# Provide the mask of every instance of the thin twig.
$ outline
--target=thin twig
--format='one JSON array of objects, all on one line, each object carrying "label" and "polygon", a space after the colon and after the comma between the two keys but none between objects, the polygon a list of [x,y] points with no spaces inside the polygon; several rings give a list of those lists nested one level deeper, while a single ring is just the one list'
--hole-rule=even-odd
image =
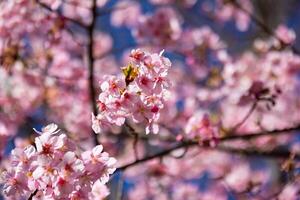
[{"label": "thin twig", "polygon": [[230,134],[230,135],[223,138],[220,138],[221,141],[226,141],[238,139],[252,139],[257,137],[266,136],[270,136],[274,135],[283,134],[294,131],[299,131],[300,129],[300,124],[293,127],[281,129],[276,129],[269,131],[264,131],[252,133],[248,133]]},{"label": "thin twig", "polygon": [[251,107],[247,113],[242,120],[238,123],[232,128],[232,132],[234,132],[244,124],[254,111],[257,105],[257,101],[253,102],[253,103]]},{"label": "thin twig", "polygon": [[133,148],[136,161],[137,160],[139,159],[138,152],[138,148],[137,144],[138,146],[139,135],[131,125],[126,122],[125,121],[125,125],[129,130],[130,136],[131,134],[134,138],[133,143]]}]

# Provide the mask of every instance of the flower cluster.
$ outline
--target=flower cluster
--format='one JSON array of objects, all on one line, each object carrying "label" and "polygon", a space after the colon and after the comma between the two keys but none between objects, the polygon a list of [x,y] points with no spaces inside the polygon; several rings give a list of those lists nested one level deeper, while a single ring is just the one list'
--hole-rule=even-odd
[{"label": "flower cluster", "polygon": [[[180,40],[182,45],[180,45],[179,50],[185,57],[185,61],[188,69],[192,71],[193,75],[198,79],[208,78],[210,67],[214,67],[217,63],[221,65],[226,62],[229,58],[228,59],[228,54],[226,50],[226,45],[221,39],[211,28],[207,26],[202,26],[204,27],[190,29],[184,31]],[[214,57],[214,62],[211,61],[210,57]]]},{"label": "flower cluster", "polygon": [[281,50],[285,49],[288,45],[292,45],[296,40],[296,34],[294,30],[290,28],[283,24],[281,24],[275,29],[274,36],[271,37],[267,39],[256,39],[254,42],[254,46],[255,50],[261,53],[268,53],[269,51],[273,51],[274,49]]},{"label": "flower cluster", "polygon": [[[211,15],[215,17],[215,19],[221,22],[227,22],[231,20],[235,21],[236,26],[239,31],[247,31],[250,25],[251,20],[249,15],[245,12],[237,7],[234,2],[235,1],[225,0],[217,0],[213,1],[207,1],[203,4],[203,8],[204,10],[209,12]],[[250,0],[237,0],[236,3],[249,13],[253,13],[253,6]]]},{"label": "flower cluster", "polygon": [[99,114],[96,116],[93,115],[93,129],[96,133],[100,133],[103,129],[107,129],[112,125],[122,126],[125,122],[125,118],[131,117],[134,123],[147,123],[146,133],[158,133],[158,126],[156,123],[159,118],[160,110],[164,107],[164,102],[168,96],[168,89],[170,85],[170,81],[167,79],[168,71],[171,66],[171,62],[166,58],[162,56],[163,51],[159,54],[151,54],[138,49],[132,51],[131,54],[132,62],[127,66],[123,68],[123,75],[117,76],[105,76],[103,81],[101,83],[101,89],[102,91],[99,96],[98,102]]},{"label": "flower cluster", "polygon": [[[108,199],[124,198],[130,200],[164,200],[259,199],[295,200],[300,198],[300,184],[299,168],[300,142],[297,134],[284,134],[292,130],[299,130],[300,116],[300,90],[300,59],[295,18],[300,1],[288,10],[283,3],[272,9],[274,16],[286,15],[286,23],[268,31],[268,21],[260,17],[269,15],[264,12],[272,5],[272,1],[228,0],[150,0],[146,1],[66,0],[0,0],[0,174],[0,199],[42,199],[69,200],[82,199]],[[41,124],[46,121],[55,121],[60,123],[65,131],[61,133],[54,124],[47,126],[33,138],[32,124]],[[137,50],[132,51],[129,63],[119,70],[120,59],[133,45]],[[97,101],[90,93],[97,81],[100,81]],[[166,49],[172,60],[172,70],[170,61],[159,53],[159,49]],[[111,178],[116,162],[113,157],[117,158],[120,174]],[[134,137],[124,134],[124,128],[141,135]],[[141,51],[137,48],[146,48],[158,54]],[[108,179],[113,179],[110,191],[107,186]],[[91,131],[91,125],[95,132],[102,133],[100,138]],[[91,120],[91,108],[97,107],[95,112]],[[150,132],[157,133],[159,127],[159,135],[143,135]],[[268,159],[255,159],[262,156]],[[110,153],[103,152],[103,147]],[[101,145],[93,146],[100,141]]]},{"label": "flower cluster", "polygon": [[122,9],[118,9],[113,12],[111,16],[111,21],[112,25],[119,27],[122,26],[126,26],[130,27],[134,26],[138,23],[139,19],[139,17],[137,17],[141,15],[141,8],[139,3],[134,1],[123,0],[125,1],[118,1],[115,6],[122,7]]},{"label": "flower cluster", "polygon": [[[4,183],[3,192],[6,196],[12,196],[22,198],[28,198],[31,194],[35,193],[35,199],[98,199],[103,199],[108,193],[105,184],[109,179],[109,175],[115,171],[114,165],[116,160],[103,151],[103,148],[100,144],[89,151],[79,152],[75,144],[64,134],[60,134],[56,124],[51,124],[42,129],[41,135],[35,139],[34,145],[27,146],[25,149],[17,148],[12,151],[12,156],[8,170],[2,174],[2,182]],[[94,192],[94,188],[99,188]]]},{"label": "flower cluster", "polygon": [[207,114],[197,113],[194,115],[189,119],[185,128],[185,131],[188,137],[192,139],[196,139],[200,141],[200,142],[204,141],[208,141],[212,142],[211,145],[215,145],[219,136],[219,134],[218,127],[212,123],[212,122],[209,115]]},{"label": "flower cluster", "polygon": [[169,8],[160,8],[152,15],[141,15],[137,28],[134,33],[138,40],[147,42],[149,41],[153,42],[159,46],[163,46],[170,45],[180,38],[182,30],[181,27],[181,20],[175,11]]}]

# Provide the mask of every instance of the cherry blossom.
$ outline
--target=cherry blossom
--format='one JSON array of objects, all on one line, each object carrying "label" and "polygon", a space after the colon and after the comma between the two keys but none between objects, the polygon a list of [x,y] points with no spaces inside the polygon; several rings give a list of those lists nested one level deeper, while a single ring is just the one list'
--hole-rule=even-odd
[{"label": "cherry blossom", "polygon": [[[35,138],[34,146],[30,145],[22,149],[17,147],[12,153],[11,168],[4,172],[2,176],[2,182],[4,185],[3,191],[6,196],[18,196],[25,199],[37,190],[37,198],[62,198],[79,199],[85,199],[103,198],[109,194],[105,185],[109,179],[109,177],[115,170],[115,166],[116,160],[103,151],[103,147],[100,145],[96,146],[90,151],[81,152],[72,140],[67,137],[64,133],[60,133],[56,124],[50,124],[42,129],[41,135]],[[94,191],[95,187],[102,190]],[[79,196],[84,192],[86,196]]]},{"label": "cherry blossom", "polygon": [[187,200],[266,199],[299,199],[299,164],[300,96],[300,65],[297,11],[300,3],[295,1],[275,4],[268,1],[230,0],[148,0],[144,1],[70,0],[1,0],[0,5],[0,171],[1,199],[101,199]]},{"label": "cherry blossom", "polygon": [[141,123],[143,122],[147,124],[146,130],[147,134],[151,132],[156,133],[158,132],[158,127],[156,123],[159,118],[159,110],[162,109],[167,98],[167,92],[170,85],[169,81],[167,77],[168,71],[171,66],[171,62],[166,58],[162,56],[163,51],[159,54],[151,54],[138,49],[131,52],[132,62],[127,66],[123,68],[123,75],[115,76],[105,76],[100,85],[102,91],[99,96],[98,104],[99,114],[96,116],[92,115],[93,129],[97,134],[109,128],[109,126],[114,125],[120,126],[124,124],[127,117],[131,117],[134,123]]}]

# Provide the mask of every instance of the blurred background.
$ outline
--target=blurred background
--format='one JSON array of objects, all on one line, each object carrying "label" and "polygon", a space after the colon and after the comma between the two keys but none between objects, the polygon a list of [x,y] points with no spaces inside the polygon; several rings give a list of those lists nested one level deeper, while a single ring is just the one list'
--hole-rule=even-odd
[{"label": "blurred background", "polygon": [[[295,200],[299,199],[299,135],[300,113],[299,83],[300,61],[299,53],[300,45],[300,0],[98,0],[95,7],[91,0],[0,0],[0,147],[2,168],[6,168],[11,150],[17,146],[22,147],[32,143],[37,135],[32,128],[39,130],[48,123],[55,123],[84,149],[93,147],[96,139],[103,145],[105,150],[118,159],[118,166],[135,161],[134,148],[138,149],[140,157],[154,154],[172,146],[175,142],[166,141],[166,138],[184,138],[195,139],[188,130],[194,123],[198,124],[207,112],[212,124],[220,136],[231,136],[230,129],[240,135],[288,128],[293,127],[284,133],[297,133],[221,142],[221,149],[193,147],[174,152],[171,156],[152,160],[116,173],[110,183],[110,195],[108,199],[145,199],[149,200],[162,199],[187,200],[208,199],[278,199]],[[135,141],[127,127],[114,127],[96,137],[91,128],[91,113],[97,111],[97,98],[100,92],[100,83],[105,75],[121,74],[120,68],[128,65],[130,51],[136,48],[156,52],[165,50],[164,55],[172,61],[172,68],[169,76],[172,83],[171,95],[161,114],[159,134],[147,136],[144,132],[144,124],[135,124],[129,119],[128,123],[141,135],[136,146],[131,146]]]}]

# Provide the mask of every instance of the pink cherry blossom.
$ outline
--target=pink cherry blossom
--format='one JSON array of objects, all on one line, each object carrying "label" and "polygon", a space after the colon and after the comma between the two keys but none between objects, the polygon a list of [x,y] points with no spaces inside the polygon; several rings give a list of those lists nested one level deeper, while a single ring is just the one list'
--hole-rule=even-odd
[{"label": "pink cherry blossom", "polygon": [[[2,178],[2,182],[4,185],[4,194],[8,196],[13,196],[17,194],[21,197],[27,197],[36,190],[38,193],[39,198],[71,198],[75,199],[75,196],[80,199],[87,197],[90,199],[97,197],[103,198],[108,195],[105,184],[109,180],[109,176],[115,171],[115,166],[116,160],[103,151],[103,147],[99,145],[95,147],[90,151],[81,152],[74,144],[70,146],[71,140],[66,135],[59,132],[56,124],[50,124],[42,129],[41,135],[36,138],[34,146],[27,146],[24,150],[17,148],[13,151],[13,158],[11,162],[11,168],[3,173]],[[104,188],[99,191],[95,192],[93,187]],[[86,196],[80,196],[80,192],[86,192]]]},{"label": "pink cherry blossom", "polygon": [[[299,200],[299,159],[300,93],[300,54],[297,28],[300,2],[294,1],[292,5],[280,2],[240,0],[150,0],[146,1],[68,0],[1,0],[0,5],[0,179],[1,190],[0,199],[21,200],[25,199],[44,200],[126,199],[131,200],[189,200],[264,199]],[[44,124],[50,124],[42,128],[32,129]]]},{"label": "pink cherry blossom", "polygon": [[285,44],[290,44],[294,42],[296,38],[295,32],[294,31],[289,29],[283,25],[281,25],[277,27],[276,32],[277,37],[278,37],[282,40],[283,40]]},{"label": "pink cherry blossom", "polygon": [[130,56],[134,61],[122,70],[124,70],[124,76],[105,76],[100,86],[102,91],[99,96],[98,104],[99,114],[96,116],[92,115],[93,130],[97,133],[108,130],[113,125],[121,126],[125,123],[125,119],[129,117],[136,123],[143,123],[148,124],[146,127],[146,132],[148,133],[152,132],[157,133],[159,128],[157,124],[159,117],[159,112],[164,106],[164,102],[167,98],[166,94],[170,86],[169,81],[167,77],[168,71],[171,66],[170,60],[162,56],[163,51],[159,54],[151,54],[138,49],[132,51]]},{"label": "pink cherry blossom", "polygon": [[211,120],[209,119],[210,117],[209,115],[205,113],[205,114],[198,113],[191,117],[188,122],[185,130],[188,137],[195,139],[199,139],[204,141],[207,140],[216,140],[218,136],[218,126],[212,124]]}]

